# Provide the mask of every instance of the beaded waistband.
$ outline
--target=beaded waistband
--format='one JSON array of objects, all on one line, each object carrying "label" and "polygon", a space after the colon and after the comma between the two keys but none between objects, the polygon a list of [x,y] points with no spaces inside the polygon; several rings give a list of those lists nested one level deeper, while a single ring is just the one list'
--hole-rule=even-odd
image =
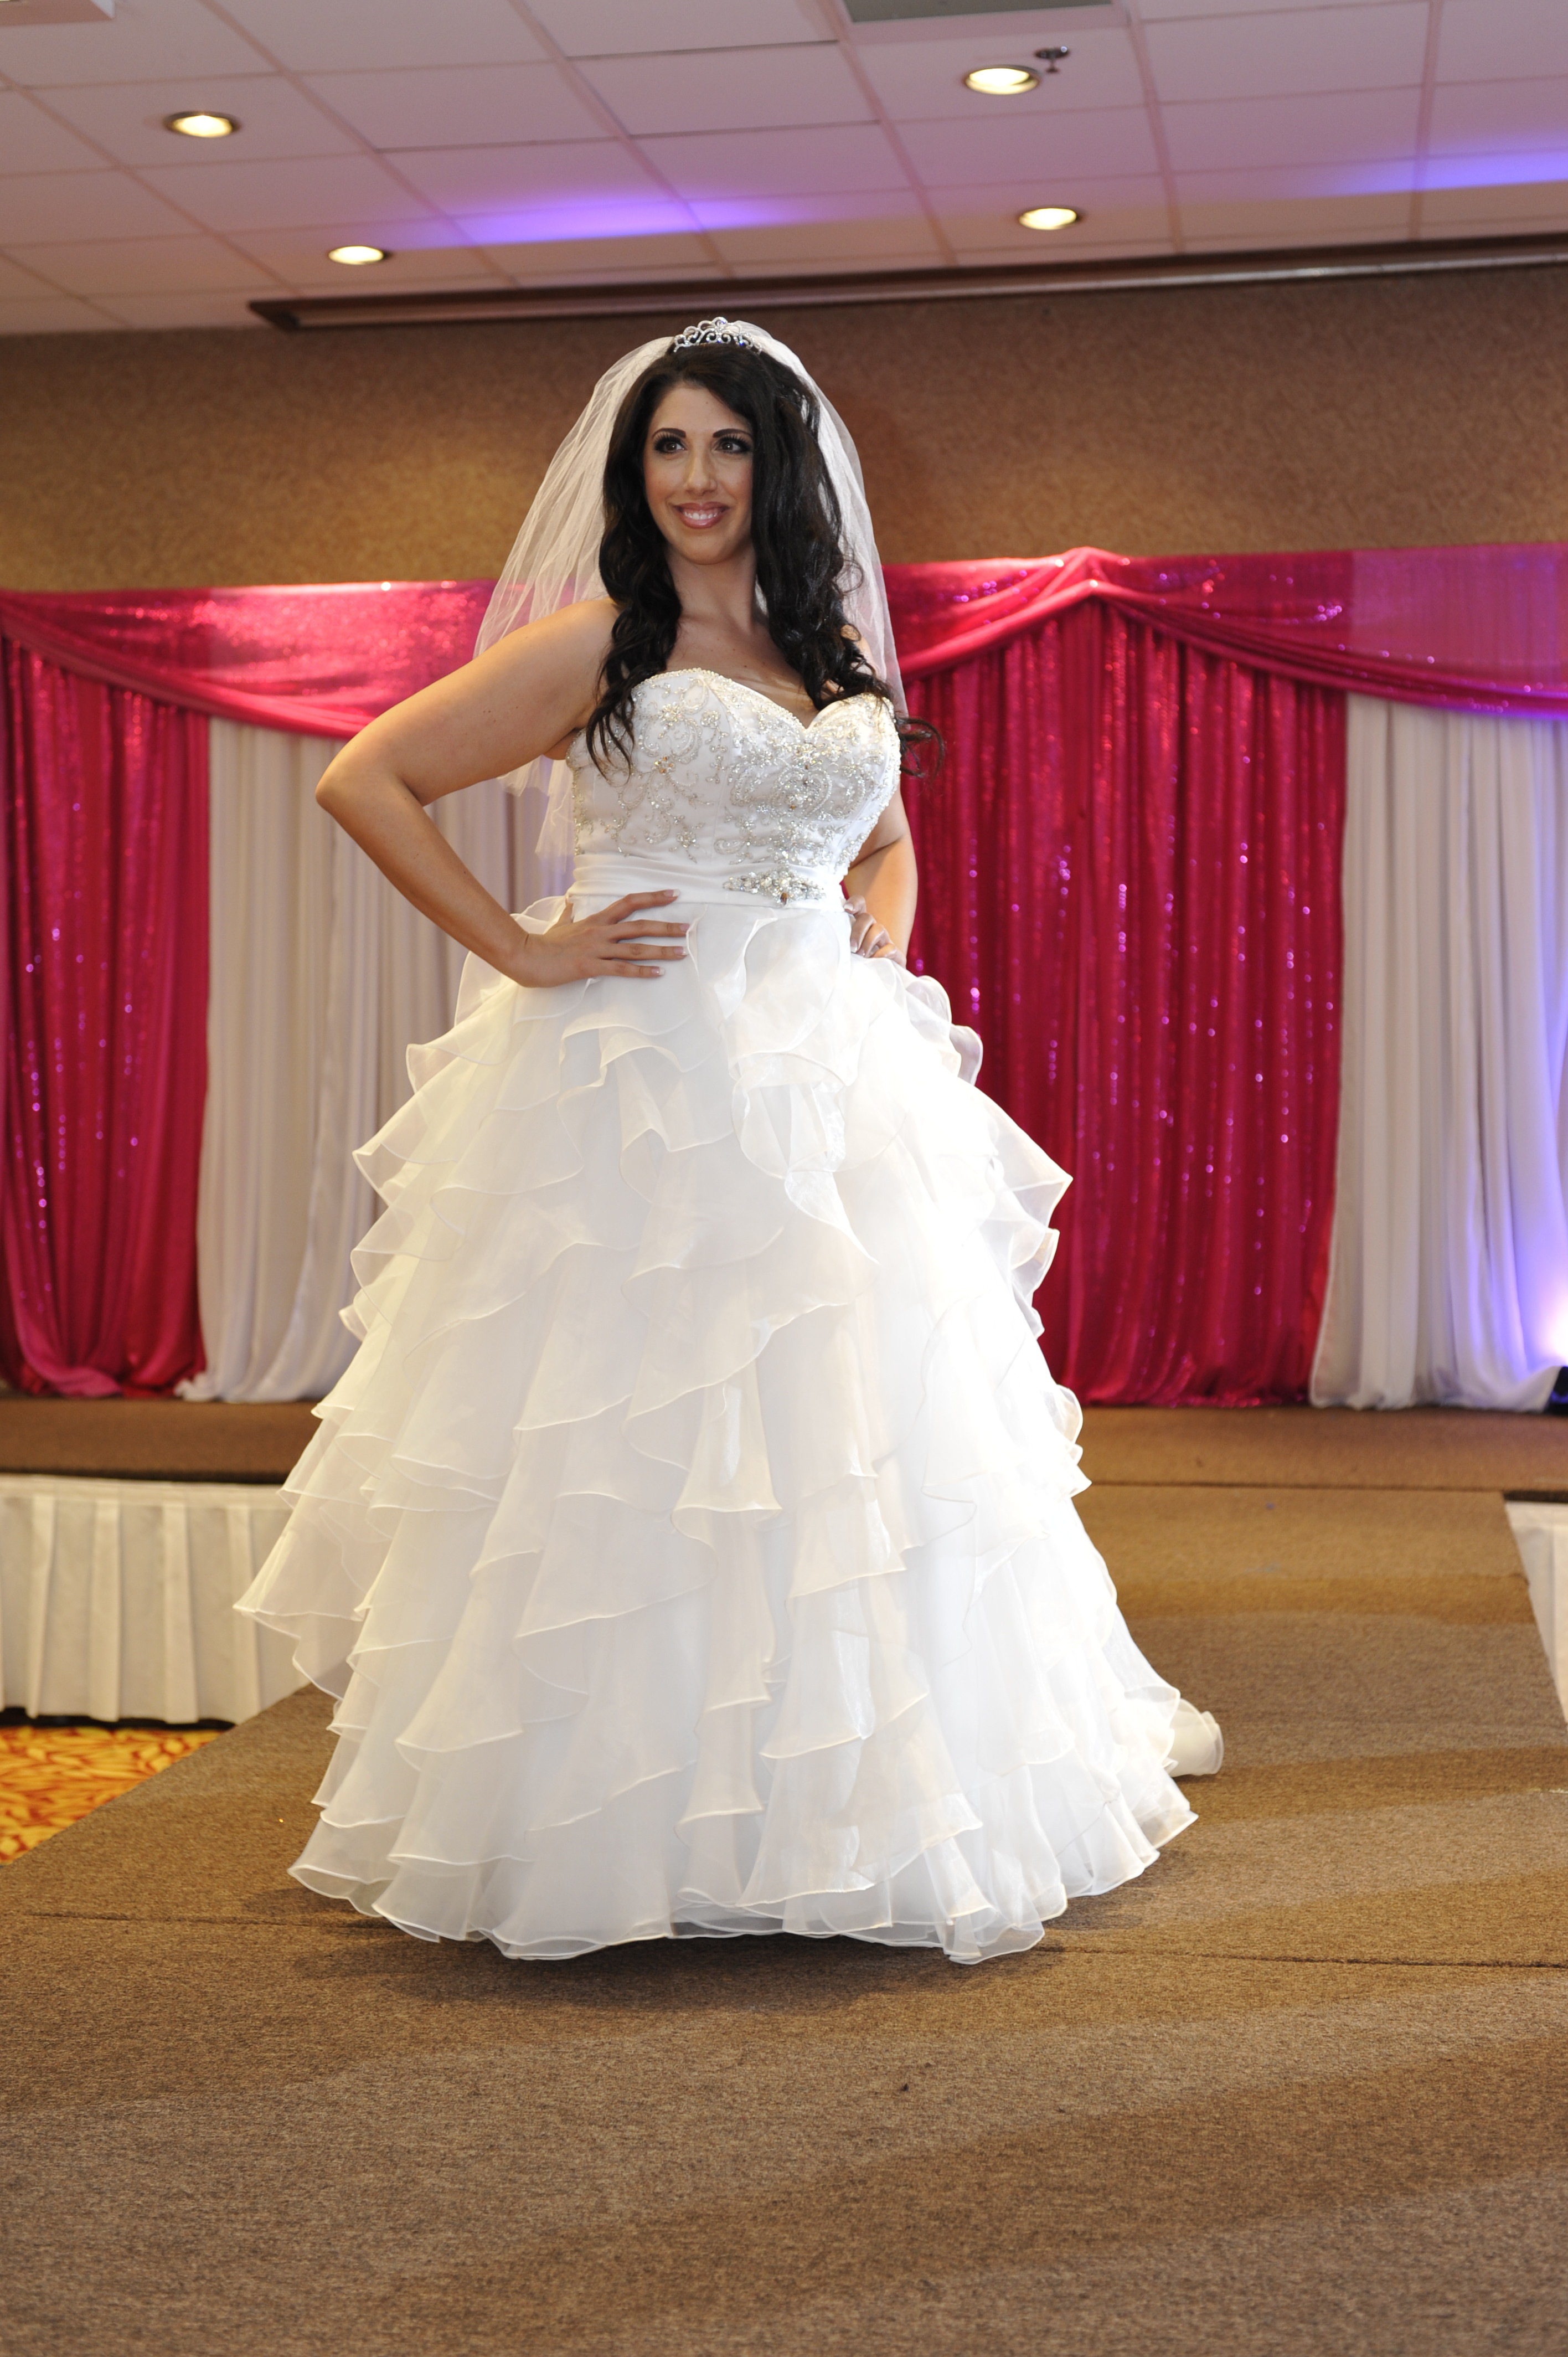
[{"label": "beaded waistband", "polygon": [[775,908],[843,906],[839,877],[830,871],[774,871],[725,877],[704,875],[682,858],[590,853],[578,856],[570,891],[574,899],[612,900],[626,894],[674,888],[684,902],[724,905],[758,901]]}]

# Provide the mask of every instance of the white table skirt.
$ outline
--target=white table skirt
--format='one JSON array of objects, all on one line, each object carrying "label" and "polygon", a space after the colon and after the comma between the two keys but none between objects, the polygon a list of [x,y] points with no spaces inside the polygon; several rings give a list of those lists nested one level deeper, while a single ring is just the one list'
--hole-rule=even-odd
[{"label": "white table skirt", "polygon": [[1561,1703],[1568,1715],[1568,1504],[1508,1501],[1507,1512],[1525,1569],[1533,1610]]},{"label": "white table skirt", "polygon": [[181,1724],[205,1718],[242,1721],[302,1684],[287,1641],[231,1610],[282,1529],[287,1508],[278,1490],[252,1485],[74,1479],[0,1473],[0,1663],[4,1705],[40,1717],[78,1714],[104,1721],[145,1718]]}]

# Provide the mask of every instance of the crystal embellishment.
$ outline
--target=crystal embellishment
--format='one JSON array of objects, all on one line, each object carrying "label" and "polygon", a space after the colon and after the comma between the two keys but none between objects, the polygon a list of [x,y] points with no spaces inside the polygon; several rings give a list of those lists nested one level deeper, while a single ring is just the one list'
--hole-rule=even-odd
[{"label": "crystal embellishment", "polygon": [[682,856],[700,876],[725,889],[789,902],[831,898],[897,786],[900,748],[890,709],[884,699],[866,694],[824,708],[807,725],[755,689],[704,670],[680,670],[642,682],[636,693],[632,754],[628,762],[607,757],[604,772],[594,766],[582,737],[571,748],[579,854]]}]

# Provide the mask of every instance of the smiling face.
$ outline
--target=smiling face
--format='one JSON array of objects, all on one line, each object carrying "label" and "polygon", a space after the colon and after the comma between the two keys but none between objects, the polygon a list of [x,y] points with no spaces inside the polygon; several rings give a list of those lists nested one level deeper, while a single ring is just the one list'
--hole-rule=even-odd
[{"label": "smiling face", "polygon": [[644,451],[644,480],[649,511],[673,554],[702,566],[726,562],[750,544],[754,436],[748,424],[703,386],[683,382],[670,389],[660,402],[650,426]]}]

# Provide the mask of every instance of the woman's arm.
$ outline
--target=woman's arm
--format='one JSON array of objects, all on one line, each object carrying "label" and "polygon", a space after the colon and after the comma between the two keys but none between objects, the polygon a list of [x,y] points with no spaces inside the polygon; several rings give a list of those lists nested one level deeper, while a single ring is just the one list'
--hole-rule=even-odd
[{"label": "woman's arm", "polygon": [[918,868],[901,792],[896,792],[846,876],[844,888],[852,911],[852,944],[858,953],[870,956],[891,955],[902,962],[911,934],[918,898]]},{"label": "woman's arm", "polygon": [[615,612],[608,599],[576,605],[511,634],[470,664],[382,715],[341,750],[319,781],[316,798],[409,900],[459,943],[519,983],[542,985],[607,973],[653,978],[682,949],[655,944],[648,937],[679,938],[686,928],[635,916],[677,897],[673,892],[631,895],[595,917],[575,920],[571,912],[542,936],[526,934],[468,870],[427,814],[430,802],[545,754],[561,754],[593,709]]}]

